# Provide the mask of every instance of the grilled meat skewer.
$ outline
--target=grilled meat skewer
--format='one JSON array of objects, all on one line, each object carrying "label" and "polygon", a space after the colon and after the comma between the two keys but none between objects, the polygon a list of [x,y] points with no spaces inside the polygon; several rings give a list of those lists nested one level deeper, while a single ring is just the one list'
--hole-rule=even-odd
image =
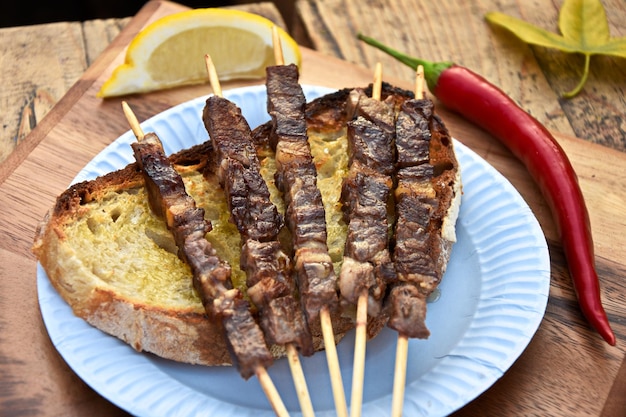
[{"label": "grilled meat skewer", "polygon": [[225,337],[233,363],[246,380],[260,369],[272,365],[273,357],[266,345],[263,333],[251,314],[249,304],[243,297],[240,291],[232,286],[230,266],[219,258],[205,236],[211,229],[210,223],[205,220],[203,209],[198,207],[192,197],[187,194],[182,178],[170,163],[156,134],[149,133],[138,137],[139,141],[131,145],[138,164],[142,169],[148,191],[150,205],[155,214],[165,220],[168,228],[172,233],[179,250],[178,254],[190,267],[193,274],[193,283],[208,314],[221,322],[224,328]]},{"label": "grilled meat skewer", "polygon": [[360,295],[367,291],[368,295],[367,313],[372,316],[378,315],[382,308],[382,302],[387,284],[395,280],[396,276],[389,249],[389,237],[388,206],[393,183],[395,152],[394,147],[395,125],[395,115],[393,103],[387,103],[368,97],[362,89],[355,89],[350,94],[348,113],[354,113],[354,119],[348,122],[349,173],[343,183],[341,199],[348,231],[342,267],[339,277],[339,286],[342,298],[352,304],[356,304]]},{"label": "grilled meat skewer", "polygon": [[395,156],[393,146],[395,117],[392,103],[381,103],[382,83],[382,63],[376,63],[371,99],[360,88],[350,92],[347,113],[351,119],[347,124],[347,137],[349,161],[348,175],[342,183],[341,203],[345,221],[348,227],[342,266],[339,277],[339,285],[343,301],[356,305],[356,319],[351,404],[351,417],[361,416],[366,352],[366,329],[368,315],[375,317],[380,312],[387,282],[395,276],[389,250],[388,203],[393,182],[392,177]]},{"label": "grilled meat skewer", "polygon": [[427,338],[430,334],[425,322],[427,297],[436,289],[445,271],[452,243],[457,239],[450,218],[456,220],[458,203],[460,196],[460,177],[451,137],[442,122],[434,113],[433,101],[423,98],[424,72],[422,65],[417,67],[415,98],[402,103],[396,122],[396,141],[397,163],[395,198],[396,219],[395,230],[395,244],[393,258],[398,279],[392,286],[388,299],[388,326],[398,331],[391,413],[392,417],[402,417],[407,366],[409,338]]},{"label": "grilled meat skewer", "polygon": [[395,191],[396,207],[396,215],[394,261],[399,283],[390,291],[390,315],[388,326],[411,338],[427,338],[430,333],[425,325],[426,307],[426,300],[441,280],[442,270],[438,264],[437,254],[431,249],[441,246],[439,233],[432,232],[433,216],[437,209],[439,202],[436,191],[432,185],[435,167],[431,164],[430,145],[434,121],[432,100],[426,99],[413,99],[403,103],[396,123],[397,175],[397,187]]},{"label": "grilled meat skewer", "polygon": [[[341,417],[347,416],[347,408],[331,319],[331,312],[337,308],[338,301],[334,268],[328,249],[325,211],[320,190],[317,185],[317,172],[312,156],[307,134],[307,124],[305,116],[306,100],[298,81],[299,73],[296,65],[283,65],[280,53],[277,53],[277,65],[266,68],[267,109],[271,117],[270,143],[275,150],[276,172],[276,185],[283,193],[286,206],[287,224],[292,236],[293,256],[300,297],[309,325],[317,327],[316,319],[322,332],[337,415]],[[276,41],[275,48],[279,45]]]},{"label": "grilled meat skewer", "polygon": [[293,278],[290,258],[283,250],[278,238],[279,231],[283,225],[283,220],[276,207],[270,200],[270,194],[266,184],[260,173],[260,165],[251,136],[251,129],[237,106],[227,99],[217,96],[212,96],[207,99],[203,114],[203,120],[206,128],[217,151],[216,165],[218,177],[226,193],[231,214],[231,219],[241,233],[242,239],[241,267],[246,272],[249,297],[260,310],[261,325],[270,344],[284,345],[293,344],[307,357],[314,353],[311,336],[301,307],[295,298],[296,288]]},{"label": "grilled meat skewer", "polygon": [[323,309],[333,310],[337,307],[336,278],[331,259],[328,252],[325,214],[321,194],[317,186],[317,173],[309,147],[306,129],[305,109],[306,101],[298,80],[299,75],[297,67],[293,64],[267,67],[266,71],[267,75],[268,112],[272,119],[272,129],[270,140],[276,152],[277,173],[276,182],[279,189],[283,192],[287,208],[286,221],[292,234],[295,268],[298,286],[308,321],[312,323]]}]

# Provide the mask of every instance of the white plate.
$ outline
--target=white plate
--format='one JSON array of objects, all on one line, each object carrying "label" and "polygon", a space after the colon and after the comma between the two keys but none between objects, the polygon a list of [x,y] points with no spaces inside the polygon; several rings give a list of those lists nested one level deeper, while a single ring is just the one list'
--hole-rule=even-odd
[{"label": "white plate", "polygon": [[[549,256],[544,236],[537,221],[519,194],[505,178],[467,147],[455,141],[457,154],[462,170],[464,193],[457,227],[458,241],[454,246],[448,270],[440,287],[442,296],[429,306],[427,323],[432,333],[429,340],[410,340],[404,411],[406,416],[444,416],[460,408],[478,396],[500,378],[527,346],[542,319],[547,302],[550,277]],[[131,347],[91,326],[77,317],[50,284],[40,265],[37,271],[40,308],[52,343],[75,372],[96,391],[115,404],[133,414],[141,416],[273,416],[272,411],[256,379],[244,381],[233,368],[195,366],[177,363],[134,351]],[[396,334],[385,328],[381,334],[367,344],[363,416],[387,416],[390,410]],[[144,131],[157,131],[169,153],[203,141],[208,137],[200,117],[205,96],[164,111],[142,124]],[[325,356],[322,352],[302,360],[317,417],[335,415]],[[129,143],[135,140],[131,132],[127,132],[98,155],[80,173],[74,181],[89,179],[121,167],[133,160]],[[226,96],[239,104],[252,127],[268,120],[264,85],[226,91]],[[279,360],[268,370],[288,409],[296,416],[300,413],[287,362]],[[337,346],[348,404],[352,371],[353,336],[352,332]],[[331,91],[322,87],[304,86],[306,97],[310,99]]]}]

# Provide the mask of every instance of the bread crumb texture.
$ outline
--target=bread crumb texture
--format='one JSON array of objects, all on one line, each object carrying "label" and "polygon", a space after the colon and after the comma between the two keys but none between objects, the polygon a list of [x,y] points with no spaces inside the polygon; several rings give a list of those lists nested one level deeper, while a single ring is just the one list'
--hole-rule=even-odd
[{"label": "bread crumb texture", "polygon": [[[82,264],[83,271],[93,274],[93,279],[102,281],[103,286],[109,286],[116,292],[124,295],[132,302],[176,309],[191,308],[202,310],[201,302],[193,288],[191,271],[187,265],[178,258],[176,245],[163,220],[153,215],[149,206],[147,194],[144,187],[117,192],[111,191],[102,199],[88,203],[81,208],[81,215],[64,225],[65,241],[71,243],[66,249],[74,253],[61,256],[58,260]],[[207,236],[220,256],[233,266],[234,283],[239,286],[245,285],[245,276],[239,268],[239,235],[235,227],[230,222],[223,192],[217,184],[207,186],[203,177],[199,172],[184,174],[185,185],[188,191],[205,211],[214,228]]]}]

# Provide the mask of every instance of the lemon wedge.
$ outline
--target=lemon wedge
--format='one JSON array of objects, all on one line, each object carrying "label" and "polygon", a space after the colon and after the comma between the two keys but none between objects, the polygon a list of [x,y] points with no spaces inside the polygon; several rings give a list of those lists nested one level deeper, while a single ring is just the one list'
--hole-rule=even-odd
[{"label": "lemon wedge", "polygon": [[[208,80],[204,54],[210,54],[215,66],[220,80],[264,78],[266,66],[274,64],[272,37],[272,28],[275,24],[268,19],[252,13],[227,9],[207,8],[184,11],[161,18],[146,27],[130,43],[127,50],[124,63],[115,68],[111,76],[102,86],[97,95],[102,98],[146,92],[186,85],[204,83]],[[285,63],[301,64],[301,55],[297,42],[283,30],[278,27]]]}]

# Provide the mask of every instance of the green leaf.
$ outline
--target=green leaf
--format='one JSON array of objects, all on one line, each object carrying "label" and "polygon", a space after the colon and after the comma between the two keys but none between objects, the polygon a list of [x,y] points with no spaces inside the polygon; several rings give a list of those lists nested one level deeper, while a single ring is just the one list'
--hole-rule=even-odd
[{"label": "green leaf", "polygon": [[562,34],[557,34],[538,27],[522,20],[499,12],[491,12],[486,14],[486,20],[492,24],[500,26],[508,30],[526,43],[556,49],[568,53],[580,53],[585,55],[585,66],[581,80],[573,90],[562,95],[567,98],[573,97],[581,91],[589,75],[590,57],[597,54],[614,56],[626,58],[626,37],[620,38],[611,38],[605,10],[603,6],[599,0],[565,0],[561,8],[559,16],[559,29]]}]

